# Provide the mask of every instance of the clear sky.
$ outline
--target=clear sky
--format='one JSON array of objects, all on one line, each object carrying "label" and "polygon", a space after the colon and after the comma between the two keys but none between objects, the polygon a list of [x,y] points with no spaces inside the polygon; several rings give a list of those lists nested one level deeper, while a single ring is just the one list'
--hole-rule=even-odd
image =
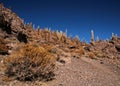
[{"label": "clear sky", "polygon": [[3,3],[5,6],[10,8],[15,12],[22,18],[23,18],[26,23],[31,22],[36,25],[34,26],[37,27],[38,25],[42,28],[47,27],[52,29],[50,30],[60,30],[64,31],[67,29],[69,35],[75,36],[78,35],[80,39],[80,40],[84,40],[89,41],[91,37],[91,29],[93,29],[95,34],[95,38],[97,36],[102,39],[106,39],[111,37],[111,34],[112,32],[120,36],[120,0],[0,0],[0,3]]}]

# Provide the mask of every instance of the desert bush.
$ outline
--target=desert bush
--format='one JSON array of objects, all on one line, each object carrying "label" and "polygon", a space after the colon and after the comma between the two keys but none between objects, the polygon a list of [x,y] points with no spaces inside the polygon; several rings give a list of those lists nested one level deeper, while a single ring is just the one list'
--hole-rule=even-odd
[{"label": "desert bush", "polygon": [[93,52],[89,52],[88,51],[87,56],[92,59],[96,59],[96,57],[94,53]]},{"label": "desert bush", "polygon": [[63,32],[62,31],[58,32],[58,30],[56,33],[59,41],[60,41],[63,35]]},{"label": "desert bush", "polygon": [[79,57],[83,56],[85,53],[85,51],[83,47],[81,46],[78,50],[77,48],[75,52],[78,53]]},{"label": "desert bush", "polygon": [[80,48],[79,49],[79,55],[81,56],[85,54],[85,51],[83,47],[82,47]]},{"label": "desert bush", "polygon": [[77,49],[71,49],[70,51],[73,57],[78,58],[83,57],[81,56],[85,55],[85,51],[83,47],[82,46]]},{"label": "desert bush", "polygon": [[8,54],[8,49],[4,44],[0,44],[0,54],[4,55],[7,54]]},{"label": "desert bush", "polygon": [[13,78],[19,80],[23,81],[27,81],[40,80],[45,81],[52,80],[54,78],[55,60],[54,56],[46,51],[43,47],[35,45],[29,44],[27,44],[21,48],[7,58],[4,59],[3,62],[5,70],[3,71],[5,71],[5,75],[8,77],[15,77]]},{"label": "desert bush", "polygon": [[103,58],[104,57],[106,57],[106,54],[104,52],[100,51],[94,51],[93,54],[94,52],[95,56]]},{"label": "desert bush", "polygon": [[0,54],[4,55],[7,54],[8,54],[8,49],[6,45],[6,43],[3,38],[0,38]]},{"label": "desert bush", "polygon": [[33,26],[32,22],[28,24],[24,27],[29,30],[33,28]]}]

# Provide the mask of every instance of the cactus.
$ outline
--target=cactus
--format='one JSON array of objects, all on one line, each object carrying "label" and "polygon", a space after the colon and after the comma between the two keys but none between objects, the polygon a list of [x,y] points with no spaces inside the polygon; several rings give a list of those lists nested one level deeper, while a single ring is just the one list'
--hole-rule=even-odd
[{"label": "cactus", "polygon": [[91,41],[93,44],[94,40],[94,32],[95,31],[91,30],[91,34],[92,38],[91,36]]},{"label": "cactus", "polygon": [[99,41],[99,37],[97,35],[96,40],[97,41]]},{"label": "cactus", "polygon": [[114,37],[114,33],[112,33],[112,37]]}]

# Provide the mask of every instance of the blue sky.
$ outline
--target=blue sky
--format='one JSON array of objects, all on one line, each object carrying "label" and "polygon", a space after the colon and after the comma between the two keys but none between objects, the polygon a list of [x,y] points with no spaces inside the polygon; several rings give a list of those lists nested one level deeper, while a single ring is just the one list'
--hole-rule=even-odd
[{"label": "blue sky", "polygon": [[38,24],[41,28],[49,27],[47,28],[51,28],[51,30],[60,30],[64,31],[67,29],[69,35],[75,36],[78,35],[81,41],[82,40],[86,40],[87,42],[90,41],[91,35],[91,29],[93,29],[95,34],[95,38],[97,36],[101,39],[107,39],[111,37],[111,34],[112,32],[120,36],[120,0],[0,0],[0,2],[4,4],[5,6],[10,8],[15,12],[22,18],[23,18],[25,22],[32,22],[37,28]]}]

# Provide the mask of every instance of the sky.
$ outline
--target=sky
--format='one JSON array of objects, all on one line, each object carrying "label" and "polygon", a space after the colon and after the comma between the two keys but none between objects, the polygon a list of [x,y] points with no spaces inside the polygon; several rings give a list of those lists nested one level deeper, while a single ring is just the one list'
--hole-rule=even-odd
[{"label": "sky", "polygon": [[83,41],[89,42],[91,37],[91,30],[93,30],[95,34],[95,39],[98,35],[99,39],[100,39],[106,40],[104,39],[110,39],[112,33],[114,33],[120,36],[120,0],[0,0],[0,3],[3,3],[5,7],[11,8],[11,9],[27,23],[28,23],[32,22],[35,26],[35,27],[39,26],[42,28],[49,28],[52,30],[57,30],[65,32],[67,28],[68,35],[71,36],[76,37],[74,36],[78,35],[80,40]]}]

